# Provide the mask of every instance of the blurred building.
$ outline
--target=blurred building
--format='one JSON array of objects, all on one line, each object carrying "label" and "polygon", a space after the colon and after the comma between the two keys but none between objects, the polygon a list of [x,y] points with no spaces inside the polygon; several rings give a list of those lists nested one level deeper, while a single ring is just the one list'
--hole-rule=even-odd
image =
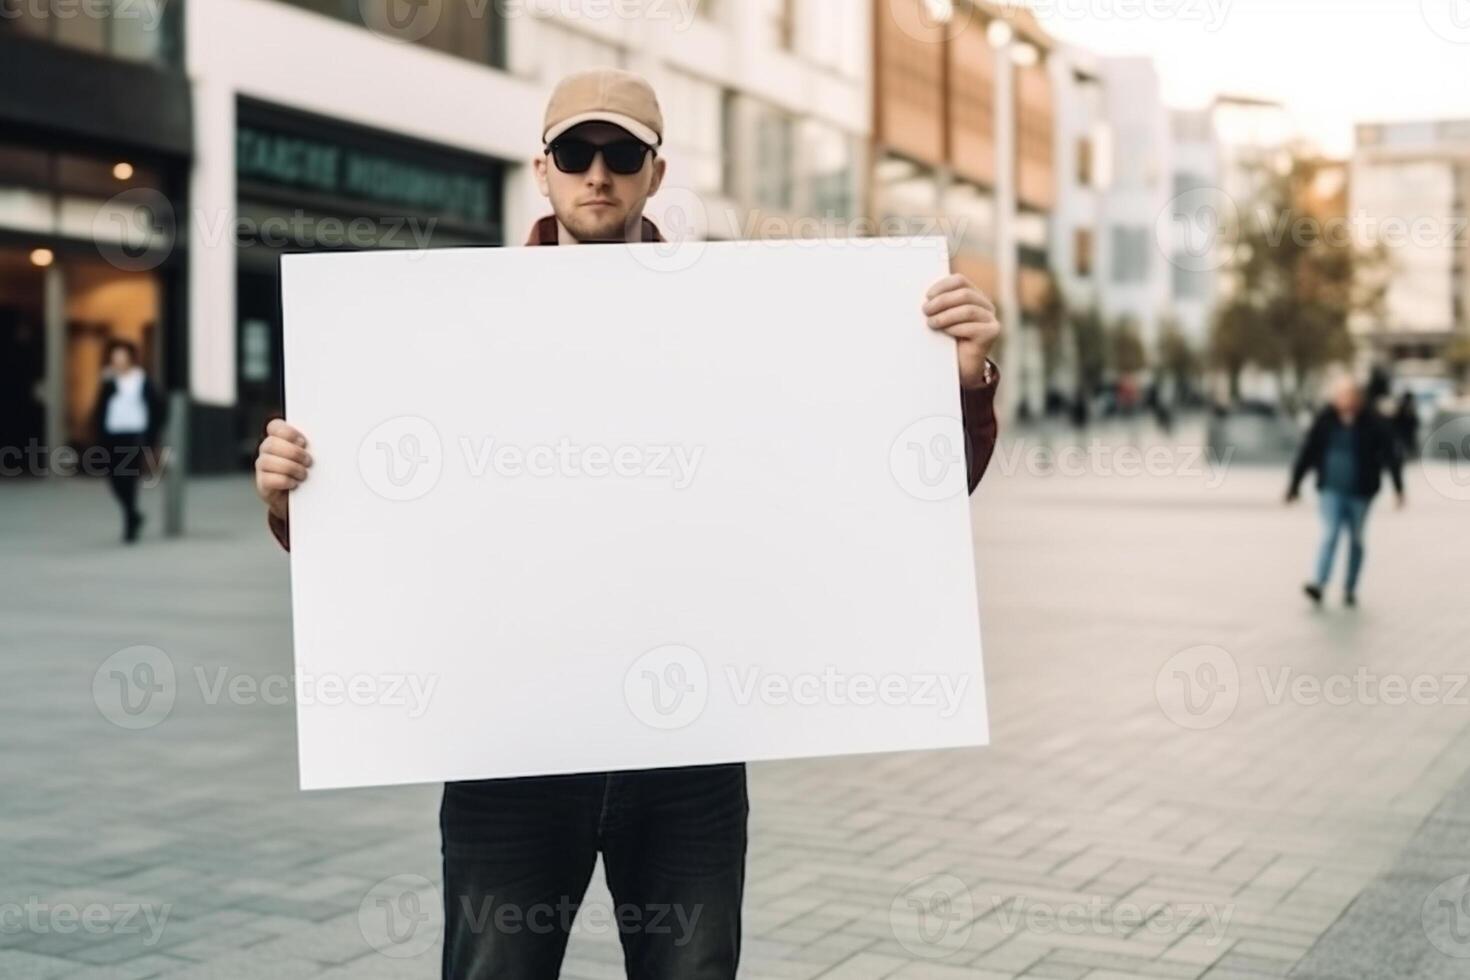
[{"label": "blurred building", "polygon": [[1219,289],[1221,270],[1228,260],[1228,244],[1224,239],[1227,221],[1221,186],[1221,152],[1215,125],[1214,106],[1201,109],[1171,111],[1170,116],[1173,174],[1168,231],[1162,232],[1160,246],[1169,263],[1171,308],[1174,320],[1185,339],[1197,349],[1203,349],[1208,340]]},{"label": "blurred building", "polygon": [[1445,379],[1444,353],[1455,337],[1470,331],[1470,142],[1470,120],[1361,124],[1356,131],[1356,144],[1351,164],[1351,210],[1358,242],[1364,248],[1384,245],[1388,258],[1387,292],[1381,316],[1362,317],[1353,325],[1366,361],[1391,369],[1399,378]]},{"label": "blurred building", "polygon": [[1099,65],[1107,121],[1111,134],[1112,158],[1109,187],[1102,201],[1104,233],[1101,237],[1099,256],[1104,279],[1100,294],[1100,311],[1109,323],[1126,323],[1136,329],[1146,351],[1153,352],[1170,308],[1172,282],[1169,250],[1160,246],[1159,223],[1166,218],[1173,191],[1169,114],[1161,99],[1160,79],[1150,58],[1101,58]]},{"label": "blurred building", "polygon": [[0,446],[56,447],[87,441],[105,346],[114,338],[137,344],[147,367],[164,381],[182,378],[187,351],[185,253],[173,247],[173,215],[184,213],[194,140],[189,87],[181,64],[178,4],[139,4],[127,9],[102,6],[91,15],[50,16],[44,3],[0,0],[0,57],[5,83],[0,86]]},{"label": "blurred building", "polygon": [[1039,409],[1043,392],[1043,365],[1037,322],[1047,302],[1050,217],[1056,198],[1054,163],[1053,89],[1047,61],[1053,44],[1027,10],[964,0],[874,0],[872,181],[869,207],[883,230],[895,232],[905,220],[910,231],[948,234],[956,267],[996,300],[1007,322],[1005,399],[1008,410]]},{"label": "blurred building", "polygon": [[1099,238],[1104,228],[1104,199],[1109,185],[1112,151],[1111,129],[1106,112],[1106,96],[1096,57],[1084,50],[1069,46],[1054,50],[1048,62],[1055,94],[1055,140],[1056,202],[1050,246],[1052,270],[1069,309],[1096,309],[1101,303],[1101,285],[1106,279],[1099,266]]}]

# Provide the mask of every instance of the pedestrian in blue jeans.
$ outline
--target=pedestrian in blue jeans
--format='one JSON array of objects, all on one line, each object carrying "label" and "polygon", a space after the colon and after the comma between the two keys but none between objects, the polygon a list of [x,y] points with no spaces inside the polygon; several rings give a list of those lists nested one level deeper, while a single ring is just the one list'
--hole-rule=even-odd
[{"label": "pedestrian in blue jeans", "polygon": [[1304,585],[1304,592],[1316,604],[1320,604],[1331,575],[1339,540],[1346,534],[1348,550],[1344,595],[1347,607],[1357,606],[1357,588],[1364,560],[1364,530],[1371,502],[1380,490],[1382,471],[1387,470],[1393,479],[1398,505],[1403,506],[1402,452],[1388,423],[1365,404],[1362,391],[1353,379],[1344,376],[1333,385],[1329,405],[1316,417],[1296,458],[1287,495],[1288,504],[1298,498],[1300,484],[1309,471],[1315,470],[1324,532],[1313,579]]},{"label": "pedestrian in blue jeans", "polygon": [[[749,804],[743,763],[447,783],[441,807],[445,929],[442,969],[443,980],[555,980],[599,853],[615,907],[598,928],[617,928],[630,980],[734,980],[738,971]],[[559,83],[547,109],[541,152],[532,162],[536,181],[555,212],[535,223],[527,246],[644,243],[646,249],[665,241],[642,210],[663,179],[667,164],[659,154],[664,122],[654,92],[645,80],[626,71],[604,70],[573,75]],[[997,429],[994,402],[999,371],[987,355],[1001,333],[993,303],[962,274],[942,277],[916,307],[914,329],[935,331],[955,340],[969,489],[973,493],[994,451]],[[256,490],[266,504],[269,528],[284,549],[290,545],[288,495],[307,478],[312,461],[305,434],[283,419],[270,422],[256,462]],[[576,282],[567,282],[565,295],[545,297],[547,303],[578,301],[594,316],[597,302]],[[700,329],[698,309],[691,309],[689,329]]]}]

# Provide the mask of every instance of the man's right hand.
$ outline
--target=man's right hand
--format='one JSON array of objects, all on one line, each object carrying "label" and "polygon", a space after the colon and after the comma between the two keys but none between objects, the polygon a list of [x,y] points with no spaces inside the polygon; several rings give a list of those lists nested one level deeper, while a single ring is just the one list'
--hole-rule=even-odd
[{"label": "man's right hand", "polygon": [[274,419],[267,425],[267,435],[260,445],[255,467],[257,492],[266,505],[271,515],[284,522],[288,518],[287,495],[305,480],[312,462],[304,435],[283,419]]}]

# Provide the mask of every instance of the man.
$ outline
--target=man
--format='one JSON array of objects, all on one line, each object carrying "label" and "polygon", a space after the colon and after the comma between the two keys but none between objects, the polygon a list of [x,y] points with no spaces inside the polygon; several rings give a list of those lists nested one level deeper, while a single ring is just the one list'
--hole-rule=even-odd
[{"label": "man", "polygon": [[[628,976],[644,980],[729,980],[737,975],[749,805],[744,764],[447,783],[441,809],[446,932],[442,975],[455,980],[553,980],[558,974],[570,928],[600,851],[613,898]],[[547,246],[663,240],[642,211],[665,177],[667,163],[659,154],[664,122],[653,90],[641,77],[620,71],[595,71],[570,76],[558,85],[547,108],[542,154],[533,161],[536,178],[553,211],[534,226],[527,245]],[[997,434],[993,405],[997,375],[988,355],[1000,332],[992,303],[962,275],[938,281],[921,302],[925,323],[956,339],[966,439],[969,486],[973,492],[990,458]],[[304,436],[281,419],[271,422],[257,461],[257,487],[268,508],[270,526],[283,546],[289,546],[287,494],[306,478],[311,461]]]},{"label": "man", "polygon": [[122,541],[130,544],[136,542],[145,518],[137,503],[139,483],[146,467],[148,452],[156,442],[165,422],[166,403],[141,366],[136,346],[129,341],[112,340],[107,347],[107,364],[94,408],[93,423],[100,444],[107,450],[109,487],[122,511],[123,523]]},{"label": "man", "polygon": [[1316,471],[1321,513],[1325,531],[1318,555],[1315,578],[1303,587],[1312,602],[1319,606],[1330,577],[1338,540],[1345,529],[1348,535],[1349,549],[1345,583],[1345,605],[1357,606],[1357,587],[1364,558],[1364,530],[1370,503],[1381,488],[1381,472],[1386,469],[1393,479],[1399,508],[1404,505],[1401,455],[1387,424],[1366,406],[1363,393],[1353,378],[1342,376],[1332,386],[1329,405],[1316,417],[1296,458],[1286,499],[1289,504],[1298,498],[1300,483],[1310,469]]}]

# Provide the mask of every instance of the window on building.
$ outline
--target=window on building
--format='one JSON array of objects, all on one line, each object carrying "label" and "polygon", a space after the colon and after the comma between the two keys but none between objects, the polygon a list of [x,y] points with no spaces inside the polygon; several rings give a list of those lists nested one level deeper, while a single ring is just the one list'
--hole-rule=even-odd
[{"label": "window on building", "polygon": [[825,220],[846,222],[856,215],[857,178],[855,163],[856,148],[854,139],[838,128],[818,122],[810,121],[803,124],[803,169],[808,201],[806,210]]},{"label": "window on building", "polygon": [[725,130],[723,115],[724,92],[719,86],[691,75],[671,70],[660,84],[660,95],[668,128],[666,135],[667,156],[676,159],[680,184],[701,193],[718,193],[723,189]]},{"label": "window on building", "polygon": [[1090,187],[1093,183],[1093,143],[1088,137],[1082,137],[1077,140],[1077,156],[1076,160],[1077,184],[1084,187]]},{"label": "window on building", "polygon": [[786,51],[794,51],[796,38],[797,0],[753,0],[759,5],[760,13],[761,43],[766,47]]},{"label": "window on building", "polygon": [[1149,229],[1135,227],[1114,227],[1112,231],[1112,281],[1119,284],[1142,282],[1147,278],[1149,267]]},{"label": "window on building", "polygon": [[795,157],[794,120],[790,115],[774,107],[762,106],[758,112],[755,129],[756,147],[756,176],[754,194],[758,206],[790,211],[794,205],[794,167]]},{"label": "window on building", "polygon": [[368,28],[385,37],[410,41],[465,59],[498,67],[506,67],[506,4],[502,2],[467,3],[453,2],[404,4],[399,0],[277,0],[284,3]]},{"label": "window on building", "polygon": [[58,44],[132,61],[168,65],[177,64],[179,59],[181,2],[82,3],[57,0],[0,0],[0,33],[13,33],[50,41]]},{"label": "window on building", "polygon": [[1079,228],[1074,230],[1073,242],[1074,254],[1074,272],[1077,277],[1086,278],[1092,276],[1094,257],[1094,241],[1093,230],[1086,228]]}]

